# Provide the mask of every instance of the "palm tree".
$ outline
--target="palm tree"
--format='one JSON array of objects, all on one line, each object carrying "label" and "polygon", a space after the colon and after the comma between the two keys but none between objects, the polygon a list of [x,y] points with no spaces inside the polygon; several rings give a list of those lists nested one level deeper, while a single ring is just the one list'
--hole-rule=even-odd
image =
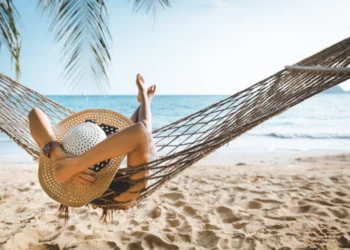
[{"label": "palm tree", "polygon": [[[84,88],[83,80],[86,75],[91,76],[94,89],[102,90],[109,86],[109,81],[107,71],[108,66],[111,61],[110,51],[112,40],[107,23],[107,9],[105,4],[105,0],[37,0],[38,7],[52,19],[51,28],[55,34],[56,41],[62,43],[62,49],[64,68],[64,78],[69,85],[73,87],[75,91],[81,92]],[[0,0],[0,44],[7,48],[15,65],[17,80],[20,76],[20,65],[21,39],[20,33],[17,25],[20,20],[20,16],[12,0]],[[165,8],[170,6],[172,0],[134,0],[134,10],[138,11],[142,9],[148,12],[154,12],[158,6]]]}]

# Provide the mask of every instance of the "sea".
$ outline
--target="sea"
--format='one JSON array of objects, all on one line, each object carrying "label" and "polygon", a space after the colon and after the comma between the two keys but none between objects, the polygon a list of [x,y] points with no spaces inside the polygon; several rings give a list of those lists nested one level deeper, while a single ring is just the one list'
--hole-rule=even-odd
[{"label": "sea", "polygon": [[[286,157],[291,157],[338,154],[350,152],[350,94],[319,94],[254,128],[231,142],[214,153],[216,164],[219,160],[226,163],[249,162],[263,162],[267,159],[271,160]],[[154,129],[161,127],[208,106],[226,97],[225,95],[157,95],[152,102],[153,124]],[[68,95],[66,96],[47,96],[55,101],[76,111],[92,108],[100,108],[111,109],[129,117],[137,107],[136,97],[131,95],[116,96],[78,96]],[[10,159],[17,159],[16,163],[27,162],[26,153],[4,134],[0,133],[0,156]]]}]

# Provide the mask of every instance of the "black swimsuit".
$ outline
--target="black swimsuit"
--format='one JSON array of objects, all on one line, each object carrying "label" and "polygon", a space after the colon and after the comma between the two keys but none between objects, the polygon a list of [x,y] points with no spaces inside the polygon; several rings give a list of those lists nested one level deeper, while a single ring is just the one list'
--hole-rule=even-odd
[{"label": "black swimsuit", "polygon": [[[114,193],[110,195],[106,196],[104,196],[104,199],[111,200],[115,197],[125,192],[132,186],[132,182],[127,178],[126,178],[119,179],[119,178],[125,176],[126,172],[121,169],[115,174],[114,178],[111,183],[106,192],[110,190],[114,191]],[[114,127],[104,124],[98,124],[101,128],[106,134],[108,136],[116,133],[120,130],[118,128]],[[91,169],[96,172],[97,172],[104,168],[110,161],[110,159],[109,159],[96,164],[95,164],[93,168]],[[84,122],[88,122],[95,123],[96,125],[96,121],[92,119],[89,119]],[[98,198],[92,202],[96,204],[101,203],[101,202]],[[114,180],[118,179],[120,180]]]}]

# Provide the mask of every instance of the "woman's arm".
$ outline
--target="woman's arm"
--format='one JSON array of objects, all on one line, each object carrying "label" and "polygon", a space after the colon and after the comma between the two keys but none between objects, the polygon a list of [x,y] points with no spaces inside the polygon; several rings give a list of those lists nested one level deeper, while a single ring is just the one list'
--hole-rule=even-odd
[{"label": "woman's arm", "polygon": [[[48,118],[44,113],[44,112],[36,108],[31,110],[28,116],[30,131],[31,134],[41,150],[49,142],[57,140],[54,134],[52,127]],[[82,172],[78,173],[74,178],[74,179],[81,184],[85,184],[93,182],[96,179],[93,177],[95,174],[95,172],[89,169],[87,169]],[[65,158],[72,158],[76,156],[69,154],[67,154],[61,147],[57,147],[52,150],[50,154],[50,158],[54,161]]]},{"label": "woman's arm", "polygon": [[[36,108],[31,110],[28,116],[30,131],[31,135],[38,145],[40,149],[41,151],[45,145],[50,142],[56,140],[54,133],[49,120],[47,116],[39,109]],[[57,147],[52,150],[50,155],[52,160],[54,161],[63,157],[67,156],[63,149],[61,147]]]}]

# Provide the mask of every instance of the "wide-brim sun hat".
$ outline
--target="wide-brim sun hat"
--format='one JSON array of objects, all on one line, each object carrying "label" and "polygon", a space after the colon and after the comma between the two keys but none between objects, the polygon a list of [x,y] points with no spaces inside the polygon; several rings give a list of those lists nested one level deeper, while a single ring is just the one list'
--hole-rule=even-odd
[{"label": "wide-brim sun hat", "polygon": [[[73,207],[80,207],[88,204],[95,199],[101,196],[108,188],[119,168],[125,156],[126,155],[119,156],[105,161],[94,167],[96,174],[96,180],[91,184],[79,184],[71,178],[63,183],[57,183],[55,179],[53,161],[46,157],[41,151],[40,155],[38,175],[40,184],[43,189],[50,198],[66,206]],[[134,123],[124,116],[114,111],[102,109],[89,109],[74,114],[66,118],[53,127],[56,138],[62,145],[65,150],[76,155],[80,154],[106,138],[102,131],[112,129],[122,130]],[[76,138],[78,134],[81,138]],[[88,124],[89,120],[93,122]]]}]

